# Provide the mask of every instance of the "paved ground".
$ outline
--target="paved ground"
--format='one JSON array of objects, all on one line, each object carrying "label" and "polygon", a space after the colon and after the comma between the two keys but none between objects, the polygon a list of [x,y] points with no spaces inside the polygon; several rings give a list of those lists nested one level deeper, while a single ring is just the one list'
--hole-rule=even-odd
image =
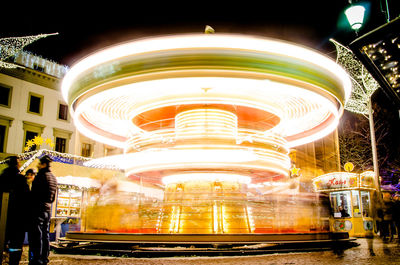
[{"label": "paved ground", "polygon": [[[98,256],[64,255],[51,253],[50,258],[50,264],[56,265],[57,264],[68,265],[77,264],[81,265],[88,264],[98,265],[109,264],[113,264],[120,265],[125,264],[156,265],[215,265],[233,265],[231,264],[250,265],[264,264],[271,265],[316,264],[350,264],[354,265],[359,264],[400,264],[400,245],[397,241],[389,243],[383,243],[380,238],[373,239],[357,239],[358,246],[342,251],[333,251],[335,250],[323,251],[292,253],[261,255],[257,256],[210,257],[190,257],[152,258],[121,258]],[[25,251],[21,264],[27,264],[27,256]]]}]

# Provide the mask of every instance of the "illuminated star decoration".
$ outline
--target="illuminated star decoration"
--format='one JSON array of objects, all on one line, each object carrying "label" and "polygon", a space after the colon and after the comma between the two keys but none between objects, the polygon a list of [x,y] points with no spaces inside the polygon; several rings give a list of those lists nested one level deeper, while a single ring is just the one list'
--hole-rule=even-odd
[{"label": "illuminated star decoration", "polygon": [[44,143],[48,145],[48,146],[52,148],[55,146],[51,139],[50,138],[46,138],[45,140],[40,136],[34,136],[36,137],[27,141],[25,147],[24,146],[24,151],[26,152],[30,151],[32,147],[36,145],[38,147],[39,147]]},{"label": "illuminated star decoration", "polygon": [[50,138],[47,138],[45,141],[46,144],[52,148],[54,147],[54,144]]},{"label": "illuminated star decoration", "polygon": [[292,177],[296,177],[299,176],[299,172],[300,170],[298,167],[297,169],[295,165],[293,165],[293,166],[290,170],[290,174],[291,172],[290,176]]},{"label": "illuminated star decoration", "polygon": [[364,115],[368,115],[368,103],[372,94],[379,88],[379,84],[377,82],[368,71],[364,66],[356,57],[352,51],[334,40],[330,39],[331,42],[336,46],[337,54],[337,63],[341,65],[348,73],[350,75],[353,87],[351,95],[349,99],[345,104],[344,108],[349,111]]},{"label": "illuminated star decoration", "polygon": [[13,68],[22,67],[20,66],[6,60],[10,60],[14,56],[16,56],[19,52],[23,50],[24,47],[42,38],[53,35],[57,35],[59,33],[54,33],[50,34],[42,34],[29,36],[19,37],[12,37],[0,38],[0,68]]}]

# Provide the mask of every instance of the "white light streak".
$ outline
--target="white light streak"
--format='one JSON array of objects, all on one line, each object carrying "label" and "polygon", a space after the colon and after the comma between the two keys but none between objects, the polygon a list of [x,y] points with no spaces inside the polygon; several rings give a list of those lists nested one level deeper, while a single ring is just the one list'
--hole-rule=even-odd
[{"label": "white light streak", "polygon": [[84,59],[73,66],[64,80],[62,84],[62,93],[64,98],[68,103],[68,90],[76,78],[88,69],[92,68],[106,62],[120,59],[129,56],[158,51],[179,49],[196,48],[219,48],[245,50],[250,50],[291,57],[307,62],[310,62],[327,70],[340,79],[345,90],[346,99],[350,96],[351,88],[351,84],[347,76],[346,72],[331,59],[318,53],[318,52],[285,42],[263,38],[252,37],[241,35],[213,34],[206,34],[198,35],[193,35],[171,36],[139,40],[115,46],[101,51]]},{"label": "white light streak", "polygon": [[251,182],[251,178],[247,176],[239,175],[235,174],[219,173],[190,173],[186,174],[179,174],[167,176],[162,179],[162,183],[166,185],[173,184],[195,181],[208,182],[237,182],[243,184],[248,184]]}]

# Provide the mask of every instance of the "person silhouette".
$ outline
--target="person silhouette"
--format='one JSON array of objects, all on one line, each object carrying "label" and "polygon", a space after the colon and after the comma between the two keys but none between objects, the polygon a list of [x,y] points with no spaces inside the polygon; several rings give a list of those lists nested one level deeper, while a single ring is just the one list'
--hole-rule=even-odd
[{"label": "person silhouette", "polygon": [[349,217],[350,216],[346,210],[343,208],[345,207],[339,206],[339,210],[341,214],[341,217]]},{"label": "person silhouette", "polygon": [[18,265],[20,261],[22,253],[24,238],[25,240],[25,233],[28,229],[27,224],[30,224],[29,205],[29,193],[30,193],[28,185],[24,176],[20,174],[19,167],[20,162],[18,156],[12,156],[7,159],[8,169],[7,167],[3,172],[0,177],[4,191],[9,192],[9,200],[6,230],[6,242],[8,242],[9,262],[10,265]]},{"label": "person silhouette", "polygon": [[48,264],[49,260],[48,258],[50,249],[49,238],[49,229],[51,205],[54,202],[57,188],[57,180],[50,170],[50,164],[53,160],[48,156],[46,155],[39,159],[38,168],[39,170],[35,178],[32,183],[31,193],[32,203],[32,226],[29,233],[29,265]]}]

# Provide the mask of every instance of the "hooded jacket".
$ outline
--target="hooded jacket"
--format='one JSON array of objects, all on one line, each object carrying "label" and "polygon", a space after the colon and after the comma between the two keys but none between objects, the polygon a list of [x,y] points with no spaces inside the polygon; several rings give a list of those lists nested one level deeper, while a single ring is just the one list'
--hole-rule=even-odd
[{"label": "hooded jacket", "polygon": [[56,178],[48,168],[41,168],[32,183],[31,193],[32,203],[32,209],[34,213],[49,212],[51,211],[51,205],[55,199],[57,188],[57,182]]}]

